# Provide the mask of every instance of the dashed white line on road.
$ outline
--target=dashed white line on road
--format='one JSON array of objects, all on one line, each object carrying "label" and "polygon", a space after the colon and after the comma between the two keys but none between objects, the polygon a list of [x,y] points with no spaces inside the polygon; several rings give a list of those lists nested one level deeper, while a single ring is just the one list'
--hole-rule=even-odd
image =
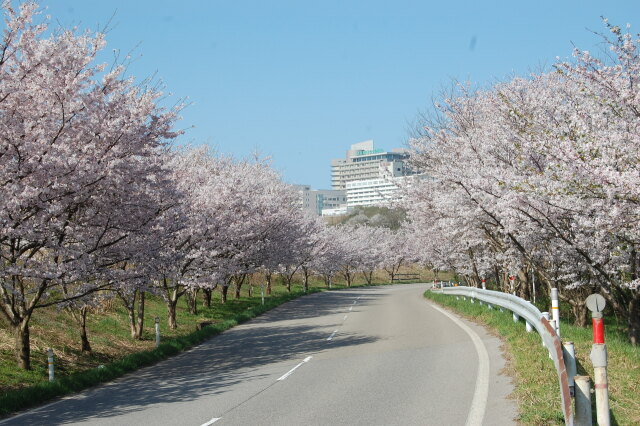
[{"label": "dashed white line on road", "polygon": [[212,418],[211,420],[201,425],[202,426],[209,426],[214,423],[218,421],[219,420],[221,419],[219,418]]},{"label": "dashed white line on road", "polygon": [[349,311],[352,311],[353,310],[353,306],[352,305],[349,309]]},{"label": "dashed white line on road", "polygon": [[309,356],[306,358],[301,362],[282,376],[281,377],[277,379],[277,381],[281,381],[284,380],[291,375],[294,371],[305,363],[309,362],[312,358],[312,356]]},{"label": "dashed white line on road", "polygon": [[338,331],[339,330],[336,330],[325,340],[330,341],[334,338],[334,337]]},{"label": "dashed white line on road", "polygon": [[343,319],[344,322],[347,318],[348,316],[349,315],[345,315]]},{"label": "dashed white line on road", "polygon": [[354,300],[353,302],[354,306],[357,302],[357,300]]}]

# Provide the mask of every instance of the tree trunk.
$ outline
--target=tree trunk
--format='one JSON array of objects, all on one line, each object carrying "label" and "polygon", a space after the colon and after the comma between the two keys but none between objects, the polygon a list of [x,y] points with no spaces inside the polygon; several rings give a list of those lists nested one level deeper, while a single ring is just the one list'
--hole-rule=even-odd
[{"label": "tree trunk", "polygon": [[27,316],[21,320],[18,324],[14,326],[16,356],[19,367],[25,370],[31,370],[30,359],[30,344],[29,323],[30,317]]},{"label": "tree trunk", "polygon": [[229,286],[228,285],[224,285],[221,289],[221,303],[224,304],[226,303],[227,299],[227,294]]},{"label": "tree trunk", "polygon": [[169,300],[167,302],[168,318],[167,316],[168,323],[168,327],[172,330],[178,329],[177,328],[176,312],[177,304],[177,300]]},{"label": "tree trunk", "polygon": [[241,295],[241,288],[245,280],[247,275],[246,274],[242,274],[239,276],[234,277],[235,291],[235,299],[240,299]]},{"label": "tree trunk", "polygon": [[193,315],[197,315],[197,297],[198,289],[191,289],[187,291],[187,303],[189,311],[189,313]]},{"label": "tree trunk", "polygon": [[142,340],[144,327],[144,322],[145,300],[145,291],[140,291],[140,297],[137,318],[137,327],[135,339]]},{"label": "tree trunk", "polygon": [[525,300],[531,300],[530,289],[530,275],[524,270],[519,270],[517,277],[518,279],[516,287],[516,294],[521,298]]},{"label": "tree trunk", "polygon": [[[141,330],[142,326],[137,325],[140,321],[140,307],[138,310],[138,323],[136,321],[136,301],[138,293],[137,288],[133,292],[133,298],[129,300],[129,296],[125,293],[117,292],[118,297],[121,299],[127,311],[130,329],[130,334],[132,339],[137,340],[141,338],[142,331]],[[142,309],[144,309],[144,292],[141,292],[142,305]]]},{"label": "tree trunk", "polygon": [[203,292],[203,303],[204,307],[210,308],[211,306],[212,294],[212,290],[210,289],[204,289]]},{"label": "tree trunk", "polygon": [[308,268],[304,267],[303,268],[303,289],[306,294],[308,291],[308,284],[309,272]]},{"label": "tree trunk", "polygon": [[363,271],[363,273],[365,280],[368,285],[371,285],[372,283],[373,271],[367,271],[369,272]]},{"label": "tree trunk", "polygon": [[265,274],[266,282],[267,282],[266,291],[267,295],[271,295],[272,291],[272,273],[269,272]]},{"label": "tree trunk", "polygon": [[640,291],[636,290],[629,304],[629,311],[628,324],[629,330],[628,334],[630,345],[636,346],[640,345]]},{"label": "tree trunk", "polygon": [[91,353],[92,351],[90,343],[88,339],[86,325],[87,316],[88,312],[88,307],[84,307],[80,309],[80,323],[81,331],[80,335],[81,339],[81,351],[84,353]]},{"label": "tree trunk", "polygon": [[579,302],[577,303],[571,303],[571,307],[574,318],[574,325],[581,327],[588,327],[590,315],[585,303]]}]

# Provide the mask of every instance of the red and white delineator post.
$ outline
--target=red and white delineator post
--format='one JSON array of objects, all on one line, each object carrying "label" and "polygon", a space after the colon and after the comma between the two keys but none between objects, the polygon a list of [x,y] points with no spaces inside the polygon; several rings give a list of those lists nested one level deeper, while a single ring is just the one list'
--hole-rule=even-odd
[{"label": "red and white delineator post", "polygon": [[594,368],[594,384],[596,401],[597,423],[601,426],[610,426],[610,411],[608,395],[607,353],[604,335],[604,329],[603,310],[605,306],[605,301],[604,297],[598,294],[593,294],[588,297],[586,301],[587,307],[592,311],[593,342],[590,359]]}]

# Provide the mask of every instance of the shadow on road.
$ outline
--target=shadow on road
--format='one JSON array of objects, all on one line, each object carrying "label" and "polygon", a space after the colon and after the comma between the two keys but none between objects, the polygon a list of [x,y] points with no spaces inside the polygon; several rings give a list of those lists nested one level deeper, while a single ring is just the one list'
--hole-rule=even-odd
[{"label": "shadow on road", "polygon": [[[60,424],[85,421],[94,418],[107,418],[145,409],[147,405],[195,400],[204,396],[224,393],[229,387],[244,382],[283,373],[287,371],[267,372],[262,366],[289,360],[297,360],[330,348],[353,346],[375,342],[375,338],[370,336],[350,335],[327,344],[327,327],[332,327],[341,320],[342,316],[359,296],[358,305],[374,302],[382,294],[374,294],[361,290],[315,294],[295,300],[279,307],[239,327],[229,330],[178,356],[126,376],[116,381],[39,409],[35,413],[15,419],[8,419],[7,424]],[[337,318],[330,317],[319,325],[301,324],[300,320],[333,315]]]}]

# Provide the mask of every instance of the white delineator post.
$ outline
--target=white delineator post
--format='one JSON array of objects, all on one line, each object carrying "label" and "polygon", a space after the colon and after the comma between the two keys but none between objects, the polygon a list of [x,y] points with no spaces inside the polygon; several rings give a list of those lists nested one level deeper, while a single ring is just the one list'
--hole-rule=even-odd
[{"label": "white delineator post", "polygon": [[261,297],[262,305],[266,304],[265,303],[265,294],[264,289],[265,285],[263,282],[261,285]]},{"label": "white delineator post", "polygon": [[157,315],[155,318],[155,347],[158,348],[160,344],[160,319]]},{"label": "white delineator post", "polygon": [[535,278],[535,270],[532,270],[532,285],[533,301],[534,305],[536,302],[536,295]]},{"label": "white delineator post", "polygon": [[483,278],[482,281],[482,289],[486,289],[486,279]]},{"label": "white delineator post", "polygon": [[556,334],[560,337],[560,321],[559,323],[560,317],[559,307],[558,292],[558,288],[551,288],[551,301],[552,317],[555,323]]},{"label": "white delineator post", "polygon": [[49,380],[50,382],[54,381],[54,357],[52,348],[48,348],[47,352],[48,358],[48,370]]}]

